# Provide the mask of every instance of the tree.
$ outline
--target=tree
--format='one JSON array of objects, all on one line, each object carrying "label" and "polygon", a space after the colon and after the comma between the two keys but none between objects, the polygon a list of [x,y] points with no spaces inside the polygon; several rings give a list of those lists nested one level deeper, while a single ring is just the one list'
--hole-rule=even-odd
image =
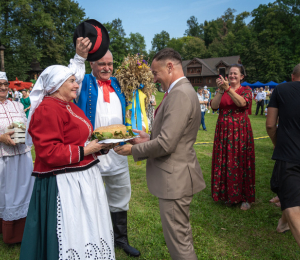
[{"label": "tree", "polygon": [[151,43],[152,43],[152,50],[156,52],[157,52],[167,47],[167,45],[170,39],[169,33],[163,30],[161,33],[155,34],[153,39]]},{"label": "tree", "polygon": [[167,47],[172,48],[178,52],[179,52],[183,59],[184,59],[183,54],[183,48],[185,45],[189,40],[195,38],[190,36],[185,36],[183,37],[177,38],[173,38],[168,42]]},{"label": "tree", "polygon": [[204,42],[202,39],[195,37],[191,37],[184,45],[182,49],[182,55],[185,60],[187,60],[195,58],[195,57],[200,58],[204,58],[206,53],[206,47]]},{"label": "tree", "polygon": [[299,34],[295,30],[297,15],[291,13],[288,7],[274,3],[270,3],[267,5],[261,5],[252,11],[252,15],[254,18],[250,24],[252,31],[252,37],[256,40],[258,45],[261,50],[261,58],[255,62],[253,62],[253,57],[248,57],[247,62],[252,62],[252,66],[260,69],[257,73],[260,80],[267,81],[277,79],[278,81],[289,80],[292,69],[299,61],[298,51],[300,46],[298,38]]},{"label": "tree", "polygon": [[130,33],[128,41],[129,52],[132,54],[141,53],[145,55],[147,54],[146,50],[146,46],[144,36],[143,36],[139,33]]},{"label": "tree", "polygon": [[127,56],[128,52],[128,39],[125,37],[126,35],[122,25],[122,21],[118,18],[119,19],[115,19],[110,23],[105,23],[103,24],[106,28],[109,34],[110,40],[110,44],[109,48],[113,55],[114,60],[117,64],[122,62],[125,56]]},{"label": "tree", "polygon": [[13,79],[17,77],[22,80],[27,80],[27,71],[29,71],[32,60],[36,59],[40,62],[42,69],[53,64],[68,64],[69,58],[75,54],[73,42],[73,34],[76,27],[83,19],[85,15],[84,11],[79,7],[77,3],[71,0],[54,0],[32,1],[27,0],[19,1],[2,1],[0,8],[0,36],[1,42],[5,47],[5,67],[9,79]]},{"label": "tree", "polygon": [[199,25],[195,16],[191,16],[187,21],[188,30],[187,28],[184,35],[187,36],[197,37],[203,39],[204,35],[203,34],[203,25]]}]

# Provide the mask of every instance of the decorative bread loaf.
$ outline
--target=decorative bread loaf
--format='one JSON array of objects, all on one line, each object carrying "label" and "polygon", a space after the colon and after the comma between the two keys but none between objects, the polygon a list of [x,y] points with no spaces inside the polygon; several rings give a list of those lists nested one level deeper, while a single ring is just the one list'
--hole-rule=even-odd
[{"label": "decorative bread loaf", "polygon": [[97,139],[100,141],[102,140],[109,139],[124,139],[133,137],[134,135],[132,131],[133,130],[130,130],[127,132],[126,126],[121,124],[116,124],[107,126],[101,127],[99,127],[95,129],[92,136],[92,140]]},{"label": "decorative bread loaf", "polygon": [[116,124],[112,125],[106,126],[96,128],[94,131],[94,133],[97,132],[101,134],[106,133],[110,133],[114,135],[115,132],[120,132],[121,130],[124,135],[128,132],[127,131],[126,126],[122,124]]}]

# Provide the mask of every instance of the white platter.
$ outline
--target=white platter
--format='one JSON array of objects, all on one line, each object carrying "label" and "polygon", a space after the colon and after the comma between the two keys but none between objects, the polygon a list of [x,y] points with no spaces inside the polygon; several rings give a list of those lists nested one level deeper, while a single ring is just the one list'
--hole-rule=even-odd
[{"label": "white platter", "polygon": [[125,142],[133,139],[138,137],[140,136],[135,136],[135,137],[124,139],[108,139],[99,141],[98,143],[116,143]]}]

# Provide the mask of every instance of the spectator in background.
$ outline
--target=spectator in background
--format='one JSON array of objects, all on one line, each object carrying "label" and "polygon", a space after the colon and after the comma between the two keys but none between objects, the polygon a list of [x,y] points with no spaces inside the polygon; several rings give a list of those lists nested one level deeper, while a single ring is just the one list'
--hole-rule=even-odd
[{"label": "spectator in background", "polygon": [[270,94],[269,99],[271,99],[272,94],[274,90],[274,88],[271,88],[270,90]]},{"label": "spectator in background", "polygon": [[29,93],[31,93],[31,92],[33,88],[33,87],[32,85],[29,89]]},{"label": "spectator in background", "polygon": [[150,102],[148,106],[147,115],[149,125],[149,131],[152,131],[152,126],[154,118],[154,113],[156,104],[156,100],[154,95],[151,95]]},{"label": "spectator in background", "polygon": [[[300,125],[299,127],[300,115],[299,113],[300,109],[300,64],[295,66],[291,76],[292,82],[280,84],[274,89],[268,108],[268,112],[266,124],[266,129],[272,141],[274,148],[272,159],[276,160],[271,180],[271,188],[273,192],[277,193],[281,204],[282,216],[279,220],[277,228],[277,232],[282,233],[290,229],[297,243],[300,247],[300,166]],[[277,129],[277,123],[278,117],[280,121]]]},{"label": "spectator in background", "polygon": [[22,240],[26,217],[33,188],[34,183],[34,179],[31,175],[33,167],[31,151],[31,147],[20,143],[15,143],[11,136],[14,132],[13,130],[5,134],[5,129],[13,122],[19,122],[26,125],[27,119],[23,110],[23,106],[20,102],[11,101],[6,98],[9,84],[5,72],[0,72],[0,115],[1,113],[0,122],[0,234],[3,233],[3,243],[12,244],[21,242]]},{"label": "spectator in background", "polygon": [[254,98],[255,100],[258,92],[258,88],[255,88],[253,92],[254,96]]},{"label": "spectator in background", "polygon": [[15,101],[19,101],[19,92],[15,89],[17,88],[14,88],[13,99]]},{"label": "spectator in background", "polygon": [[[208,98],[205,98],[205,96],[203,92],[203,88],[199,87],[198,90],[198,91],[197,95],[199,100],[201,112],[201,124],[204,131],[207,131],[205,124],[205,116],[206,106],[208,102]],[[200,128],[199,129],[200,131]]]},{"label": "spectator in background", "polygon": [[204,89],[203,92],[204,98],[208,100],[208,102],[205,106],[205,112],[210,110],[208,109],[209,103],[209,94],[207,89]]},{"label": "spectator in background", "polygon": [[244,80],[245,74],[245,68],[240,64],[233,64],[229,71],[229,81],[225,80],[222,76],[216,80],[219,90],[217,94],[211,101],[211,107],[215,110],[219,108],[219,115],[215,132],[212,163],[211,186],[213,201],[223,200],[228,205],[236,204],[242,202],[241,209],[246,210],[250,209],[251,203],[255,201],[255,156],[253,134],[249,117],[247,112],[252,96],[252,90],[248,87],[242,87],[240,83]]},{"label": "spectator in background", "polygon": [[264,92],[266,93],[266,97],[264,103],[266,107],[269,103],[270,97],[270,93],[269,86],[265,86],[265,88]]},{"label": "spectator in background", "polygon": [[26,115],[27,119],[28,118],[29,112],[31,105],[28,91],[29,90],[25,89],[23,90],[22,91],[22,95],[23,95],[21,99],[20,98],[20,102],[23,104],[24,108],[24,111]]},{"label": "spectator in background", "polygon": [[11,101],[13,100],[13,93],[11,89],[9,88],[8,90],[7,99]]},{"label": "spectator in background", "polygon": [[206,87],[208,86],[204,86],[204,90],[207,90],[208,95],[209,97],[208,98],[207,109],[208,109],[207,113],[210,113],[210,107],[211,93],[209,89]]},{"label": "spectator in background", "polygon": [[264,109],[264,101],[266,97],[266,93],[262,90],[265,90],[261,86],[257,94],[255,99],[256,101],[257,106],[256,109],[256,114],[254,115],[257,115],[259,111],[259,108],[261,108],[261,115],[263,115]]}]

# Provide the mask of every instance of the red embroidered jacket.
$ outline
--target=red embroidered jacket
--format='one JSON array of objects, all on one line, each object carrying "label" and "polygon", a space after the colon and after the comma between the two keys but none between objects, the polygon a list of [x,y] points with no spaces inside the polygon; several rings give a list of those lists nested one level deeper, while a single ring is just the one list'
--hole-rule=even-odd
[{"label": "red embroidered jacket", "polygon": [[[96,154],[85,156],[83,148],[85,143],[90,137],[93,131],[93,127],[81,109],[71,102],[67,102],[53,97],[46,96],[32,116],[28,131],[32,138],[36,154],[36,158],[32,176],[44,177],[64,173],[76,171],[82,171],[89,168],[99,162]],[[101,150],[101,155],[108,152],[104,150]]]}]

